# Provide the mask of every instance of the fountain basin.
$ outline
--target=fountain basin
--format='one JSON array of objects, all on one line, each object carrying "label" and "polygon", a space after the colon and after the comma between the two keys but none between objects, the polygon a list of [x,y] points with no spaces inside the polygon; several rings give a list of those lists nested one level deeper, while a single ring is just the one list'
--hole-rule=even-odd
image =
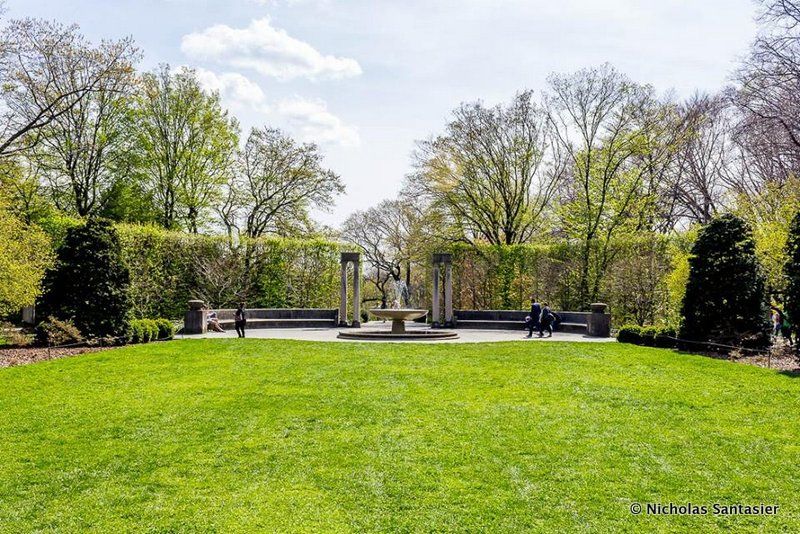
[{"label": "fountain basin", "polygon": [[370,309],[369,312],[379,318],[392,320],[392,334],[402,334],[406,333],[404,321],[408,320],[412,320],[426,316],[428,311],[424,309],[382,309]]},{"label": "fountain basin", "polygon": [[422,309],[378,309],[368,310],[373,315],[382,319],[390,319],[392,323],[391,331],[385,330],[361,330],[341,331],[337,337],[344,339],[389,340],[433,340],[458,338],[457,332],[428,329],[413,329],[407,332],[404,321],[417,319],[427,315],[428,310]]}]

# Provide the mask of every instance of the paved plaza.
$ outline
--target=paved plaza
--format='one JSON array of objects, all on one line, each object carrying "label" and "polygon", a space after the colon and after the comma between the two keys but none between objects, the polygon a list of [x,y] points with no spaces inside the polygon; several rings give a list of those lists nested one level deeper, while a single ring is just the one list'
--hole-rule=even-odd
[{"label": "paved plaza", "polygon": [[[382,342],[412,343],[416,342],[429,343],[467,343],[490,342],[525,341],[531,342],[552,341],[587,342],[613,342],[614,338],[605,338],[591,337],[581,334],[555,332],[552,338],[538,338],[536,334],[530,339],[526,338],[527,330],[497,330],[455,329],[459,336],[457,339],[437,340],[400,340],[396,341],[374,340],[356,341],[369,343]],[[344,328],[266,328],[264,329],[247,329],[247,337],[263,339],[286,339],[310,341],[355,342],[336,338],[340,330],[351,330]],[[236,338],[236,331],[232,328],[223,333],[212,332],[196,335],[178,335],[177,338],[193,339],[202,338]],[[390,331],[392,322],[375,321],[363,324],[361,330],[373,329]],[[406,322],[406,330],[426,329],[430,327],[420,323]]]}]

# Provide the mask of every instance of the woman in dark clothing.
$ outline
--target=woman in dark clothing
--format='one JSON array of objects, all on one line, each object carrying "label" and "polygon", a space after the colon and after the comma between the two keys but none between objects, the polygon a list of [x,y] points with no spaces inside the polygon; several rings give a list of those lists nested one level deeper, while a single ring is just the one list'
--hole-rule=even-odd
[{"label": "woman in dark clothing", "polygon": [[235,323],[235,327],[237,332],[238,337],[243,338],[245,337],[246,317],[246,313],[244,309],[244,303],[240,303],[234,314]]},{"label": "woman in dark clothing", "polygon": [[554,317],[549,307],[548,303],[543,303],[540,321],[539,337],[544,337],[543,332],[544,334],[545,329],[548,333],[547,337],[552,337],[553,329],[552,325]]}]

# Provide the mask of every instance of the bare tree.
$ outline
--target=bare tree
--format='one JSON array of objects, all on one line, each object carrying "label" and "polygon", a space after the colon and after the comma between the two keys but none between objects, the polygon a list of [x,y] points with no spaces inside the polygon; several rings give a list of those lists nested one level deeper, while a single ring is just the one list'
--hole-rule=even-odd
[{"label": "bare tree", "polygon": [[301,228],[308,223],[308,210],[312,207],[328,209],[338,195],[344,192],[344,186],[339,176],[322,165],[323,157],[316,144],[309,143],[299,144],[279,130],[267,128],[253,128],[238,159],[238,171],[235,177],[228,185],[225,200],[220,211],[230,233],[232,228],[242,229],[246,237],[255,238],[270,233],[285,233],[292,227]]},{"label": "bare tree", "polygon": [[764,178],[771,179],[782,179],[800,170],[800,23],[800,3],[793,0],[762,0],[763,9],[759,20],[762,24],[760,33],[753,45],[748,59],[737,73],[738,89],[734,95],[734,100],[742,115],[739,127],[740,134],[750,142],[755,142],[755,147],[745,147],[752,155],[768,153],[772,170],[779,172],[782,176]]},{"label": "bare tree", "polygon": [[654,98],[652,88],[635,84],[610,66],[606,65],[599,68],[588,69],[566,76],[555,75],[550,78],[550,90],[546,98],[553,131],[567,161],[571,174],[563,193],[562,219],[566,233],[580,240],[582,244],[578,303],[584,307],[597,297],[605,271],[613,257],[612,238],[622,231],[650,230],[642,225],[649,219],[642,214],[643,209],[652,209],[653,199],[648,197],[650,179],[657,178],[671,152],[663,142],[670,137],[664,133],[675,126],[670,122],[671,114],[663,110],[663,105]]},{"label": "bare tree", "polygon": [[[123,148],[126,138],[124,126],[129,104],[128,99],[133,94],[135,77],[134,64],[140,55],[129,38],[114,42],[104,42],[90,54],[91,60],[97,64],[91,70],[98,70],[102,66],[109,66],[98,79],[94,89],[68,109],[54,118],[48,125],[40,129],[40,142],[34,149],[34,154],[49,180],[56,205],[63,210],[86,216],[100,209],[104,193],[112,186],[114,161],[125,156]],[[75,92],[83,81],[71,77],[63,80],[62,85]]]},{"label": "bare tree", "polygon": [[[411,263],[416,254],[420,227],[419,213],[412,204],[398,200],[386,200],[371,208],[353,213],[342,225],[342,237],[360,248],[370,269],[366,272],[367,280],[375,286],[380,296],[382,306],[386,308],[391,282],[396,287],[403,285],[403,270],[405,270],[405,288],[409,287],[411,279]],[[400,298],[408,305],[409,294],[407,290]]]},{"label": "bare tree", "polygon": [[11,20],[0,36],[0,101],[0,156],[6,156],[25,151],[37,143],[42,129],[69,111],[88,95],[97,90],[110,73],[129,61],[130,49],[103,42],[98,49],[90,47],[75,25],[65,26],[55,22],[33,19]]},{"label": "bare tree", "polygon": [[549,165],[557,159],[546,159],[551,148],[546,116],[532,101],[532,93],[527,91],[517,95],[509,105],[487,108],[480,102],[461,105],[455,112],[443,135],[418,143],[415,155],[415,171],[410,177],[408,186],[427,196],[435,206],[444,211],[454,226],[463,228],[462,238],[469,242],[483,241],[493,244],[515,244],[528,242],[543,226],[543,217],[555,194],[564,169]]},{"label": "bare tree", "polygon": [[686,134],[677,148],[669,179],[665,180],[662,194],[671,204],[670,222],[673,227],[686,223],[706,223],[715,215],[726,208],[731,184],[737,174],[735,162],[738,156],[738,150],[732,138],[733,123],[727,99],[719,95],[715,96],[696,94],[682,104],[679,111]]}]

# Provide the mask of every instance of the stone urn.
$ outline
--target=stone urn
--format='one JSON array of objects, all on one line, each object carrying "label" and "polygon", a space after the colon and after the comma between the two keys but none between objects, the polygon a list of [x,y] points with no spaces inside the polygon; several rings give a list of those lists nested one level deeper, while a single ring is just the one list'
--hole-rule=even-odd
[{"label": "stone urn", "polygon": [[590,306],[591,313],[589,315],[587,323],[587,335],[595,337],[609,337],[611,329],[610,316],[607,312],[608,305],[604,303],[592,303]]}]

